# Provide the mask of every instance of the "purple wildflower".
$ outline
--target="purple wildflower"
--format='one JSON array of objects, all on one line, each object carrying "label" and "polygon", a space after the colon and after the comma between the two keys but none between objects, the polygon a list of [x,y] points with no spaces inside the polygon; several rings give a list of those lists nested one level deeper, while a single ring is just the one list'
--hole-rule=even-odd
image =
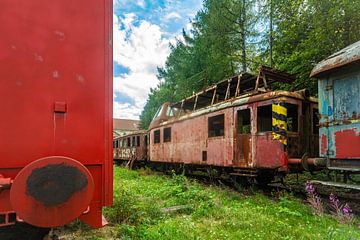
[{"label": "purple wildflower", "polygon": [[335,195],[331,193],[329,197],[330,205],[330,206],[332,209],[331,213],[339,220],[339,222],[344,224],[352,222],[354,218],[350,207],[347,203],[345,204],[341,204],[339,199]]},{"label": "purple wildflower", "polygon": [[308,194],[314,194],[315,192],[315,187],[309,182],[307,182],[306,185],[305,189]]},{"label": "purple wildflower", "polygon": [[314,185],[309,182],[307,182],[305,188],[308,197],[307,198],[308,201],[312,207],[313,211],[316,215],[322,215],[324,211],[323,204],[320,197],[316,193]]}]

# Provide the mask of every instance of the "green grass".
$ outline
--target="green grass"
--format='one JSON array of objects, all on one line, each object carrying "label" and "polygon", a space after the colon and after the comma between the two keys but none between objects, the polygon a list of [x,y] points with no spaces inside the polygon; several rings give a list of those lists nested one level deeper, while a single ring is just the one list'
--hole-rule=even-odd
[{"label": "green grass", "polygon": [[[147,170],[137,171],[132,171],[121,168],[115,166],[114,191],[114,206],[105,210],[105,215],[110,222],[110,226],[100,230],[90,230],[80,224],[73,224],[69,230],[73,233],[73,239],[94,239],[177,239],[181,240],[190,239],[288,239],[360,239],[360,231],[355,224],[351,226],[338,224],[336,220],[326,215],[321,217],[313,215],[310,207],[302,203],[298,200],[286,194],[278,199],[271,199],[258,193],[250,194],[244,194],[215,186],[205,186],[183,176],[167,176]],[[181,205],[188,206],[181,211],[168,214],[163,213],[162,209]]]}]

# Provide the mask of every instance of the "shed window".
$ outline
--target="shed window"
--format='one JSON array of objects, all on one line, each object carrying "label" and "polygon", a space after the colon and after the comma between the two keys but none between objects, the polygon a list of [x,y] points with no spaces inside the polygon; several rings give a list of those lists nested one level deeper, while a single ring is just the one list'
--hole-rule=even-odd
[{"label": "shed window", "polygon": [[137,136],[136,139],[136,146],[139,147],[140,147],[140,136]]},{"label": "shed window", "polygon": [[163,130],[164,142],[171,142],[171,129],[170,127],[168,128],[164,128]]},{"label": "shed window", "polygon": [[154,130],[154,144],[160,143],[160,130],[156,130],[155,132]]},{"label": "shed window", "polygon": [[286,105],[287,111],[287,131],[292,132],[298,132],[298,105],[292,104],[287,103]]},{"label": "shed window", "polygon": [[263,132],[272,131],[272,105],[268,105],[264,106],[261,106],[257,108],[257,126],[258,132]]},{"label": "shed window", "polygon": [[245,110],[241,110],[237,111],[237,132],[240,134],[249,134],[251,131],[250,111],[250,109],[243,109]]},{"label": "shed window", "polygon": [[224,114],[223,114],[212,117],[209,117],[208,120],[208,136],[211,137],[224,136]]},{"label": "shed window", "polygon": [[131,138],[129,136],[127,139],[127,147],[130,147],[131,145]]}]

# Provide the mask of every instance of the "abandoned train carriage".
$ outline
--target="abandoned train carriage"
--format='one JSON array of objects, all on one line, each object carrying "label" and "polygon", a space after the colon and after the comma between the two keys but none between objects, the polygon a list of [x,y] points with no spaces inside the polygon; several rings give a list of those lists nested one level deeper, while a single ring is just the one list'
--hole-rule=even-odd
[{"label": "abandoned train carriage", "polygon": [[307,91],[290,92],[286,91],[272,91],[268,90],[269,85],[275,82],[290,82],[295,79],[287,74],[261,66],[258,77],[246,73],[221,82],[175,104],[166,103],[158,111],[149,127],[150,139],[150,146],[149,153],[151,162],[164,163],[184,164],[196,166],[210,166],[229,172],[234,175],[256,177],[267,176],[271,178],[275,173],[286,173],[290,170],[296,170],[304,153],[308,156],[316,156],[318,152],[317,103],[316,99],[309,97]]},{"label": "abandoned train carriage", "polygon": [[328,169],[352,172],[360,172],[360,99],[359,95],[360,89],[360,40],[334,54],[319,63],[312,71],[311,76],[319,79],[318,85],[319,89],[320,134],[320,157],[325,158]]},{"label": "abandoned train carriage", "polygon": [[113,156],[114,160],[119,160],[123,161],[134,160],[140,161],[147,160],[148,156],[148,138],[147,131],[138,131],[124,136],[116,137],[113,141]]}]

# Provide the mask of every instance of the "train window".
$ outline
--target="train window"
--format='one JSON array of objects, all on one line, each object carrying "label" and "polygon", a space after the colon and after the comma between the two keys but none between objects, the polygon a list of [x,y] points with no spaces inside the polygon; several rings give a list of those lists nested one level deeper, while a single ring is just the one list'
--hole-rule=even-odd
[{"label": "train window", "polygon": [[272,131],[272,105],[268,105],[264,106],[261,106],[257,108],[257,126],[258,132],[265,132]]},{"label": "train window", "polygon": [[245,110],[241,110],[237,111],[237,132],[240,134],[249,134],[251,131],[250,111],[250,109],[243,109]]},{"label": "train window", "polygon": [[287,131],[292,132],[298,132],[298,105],[287,103],[286,102],[287,116]]},{"label": "train window", "polygon": [[211,137],[224,136],[224,114],[223,114],[212,117],[209,117],[208,120],[208,137]]},{"label": "train window", "polygon": [[319,134],[319,114],[318,109],[314,108],[313,111],[313,115],[312,119],[313,117],[313,123],[312,121],[313,127],[313,134]]},{"label": "train window", "polygon": [[131,145],[131,138],[129,136],[127,139],[127,147],[130,147]]},{"label": "train window", "polygon": [[134,135],[132,138],[132,142],[131,146],[134,146],[132,147],[136,146],[136,139]]},{"label": "train window", "polygon": [[140,147],[140,136],[138,136],[137,135],[136,140],[137,147]]},{"label": "train window", "polygon": [[155,132],[154,130],[154,144],[160,143],[160,130],[156,130]]},{"label": "train window", "polygon": [[164,137],[163,141],[166,142],[171,142],[171,128],[164,128],[163,131],[163,139]]}]

